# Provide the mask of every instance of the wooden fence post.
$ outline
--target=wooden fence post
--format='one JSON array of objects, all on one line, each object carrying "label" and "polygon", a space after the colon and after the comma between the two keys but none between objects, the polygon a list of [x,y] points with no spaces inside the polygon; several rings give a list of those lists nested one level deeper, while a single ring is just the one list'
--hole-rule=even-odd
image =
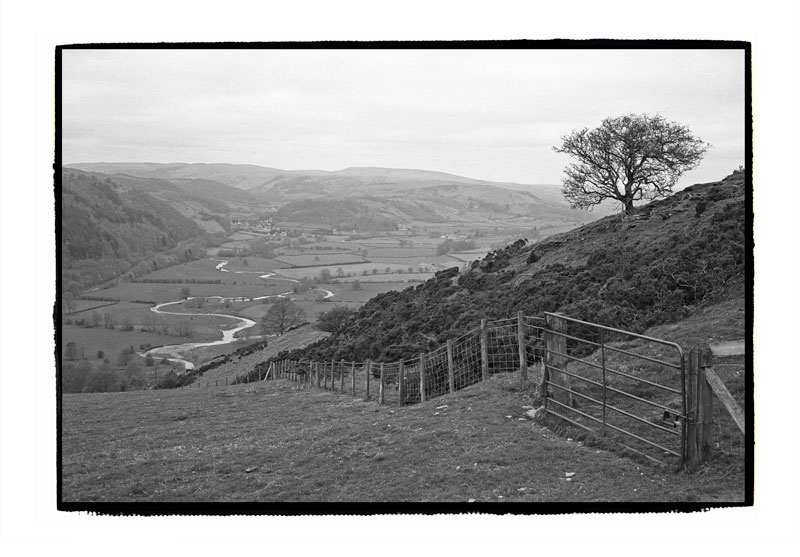
[{"label": "wooden fence post", "polygon": [[426,384],[425,369],[425,353],[421,352],[419,358],[420,356],[419,371],[419,383],[421,402],[425,402],[426,400],[425,388]]},{"label": "wooden fence post", "polygon": [[[569,359],[561,354],[567,354],[567,339],[561,333],[566,332],[567,325],[565,320],[559,316],[551,314],[546,314],[545,342],[546,346],[545,369],[545,376],[550,383],[571,389],[571,383],[568,376],[558,370],[566,371]],[[570,407],[573,407],[573,398],[571,393],[560,388],[556,387],[550,393],[554,400]],[[546,390],[547,385],[543,382]]]},{"label": "wooden fence post", "polygon": [[340,365],[340,393],[344,393],[344,388],[345,368],[345,361],[346,360],[342,359]]},{"label": "wooden fence post", "polygon": [[713,392],[711,386],[706,378],[706,369],[711,367],[711,352],[707,345],[701,345],[691,349],[689,356],[689,367],[687,391],[687,407],[689,411],[689,418],[687,422],[687,454],[690,468],[694,468],[701,463],[709,459],[711,455],[711,448],[713,427]]},{"label": "wooden fence post", "polygon": [[380,373],[379,396],[379,404],[382,405],[384,404],[385,378],[385,366],[384,362],[380,362]]},{"label": "wooden fence post", "polygon": [[351,368],[351,373],[352,391],[352,395],[355,396],[356,394],[356,363],[352,361]]},{"label": "wooden fence post", "polygon": [[369,400],[370,374],[371,376],[371,360],[367,359],[365,366],[365,400]]},{"label": "wooden fence post", "polygon": [[527,381],[528,377],[527,362],[527,357],[525,339],[524,316],[522,311],[519,311],[517,315],[517,334],[518,350],[520,362],[520,376],[522,381]]},{"label": "wooden fence post", "polygon": [[454,364],[453,347],[453,343],[452,339],[448,339],[446,346],[447,353],[448,371],[448,380],[449,392],[452,394],[455,390]]},{"label": "wooden fence post", "polygon": [[687,383],[685,387],[686,395],[686,453],[687,465],[691,468],[695,467],[698,460],[697,454],[698,450],[696,439],[696,411],[697,385],[698,355],[695,350],[691,350],[688,356],[688,367],[685,379]]},{"label": "wooden fence post", "polygon": [[403,407],[404,403],[404,397],[405,393],[404,384],[404,377],[405,373],[403,360],[399,362],[398,381],[398,389],[399,401],[398,405]]},{"label": "wooden fence post", "polygon": [[317,388],[320,388],[321,382],[320,370],[320,366],[319,362],[313,362],[314,376],[315,383]]},{"label": "wooden fence post", "polygon": [[482,318],[480,326],[480,336],[481,358],[481,377],[483,381],[487,380],[489,375],[488,368],[488,345],[487,318]]}]

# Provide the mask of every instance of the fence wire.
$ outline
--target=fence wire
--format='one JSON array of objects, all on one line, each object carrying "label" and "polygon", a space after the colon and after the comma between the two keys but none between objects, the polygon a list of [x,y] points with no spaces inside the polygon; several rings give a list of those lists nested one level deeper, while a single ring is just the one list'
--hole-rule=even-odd
[{"label": "fence wire", "polygon": [[507,373],[519,370],[520,365],[518,335],[518,328],[516,319],[491,322],[487,328],[488,364],[488,373],[491,375],[499,373]]},{"label": "fence wire", "polygon": [[[566,326],[560,331],[547,329],[543,318],[518,317],[484,322],[484,327],[472,330],[430,352],[398,362],[305,361],[297,362],[271,362],[272,376],[292,380],[300,388],[317,387],[391,405],[410,404],[432,399],[471,386],[495,374],[520,372],[520,339],[529,382],[545,385],[545,391],[540,393],[548,402],[548,412],[565,419],[572,424],[621,443],[635,452],[664,461],[681,455],[686,416],[683,408],[682,357],[670,343],[561,317]],[[741,456],[745,454],[745,439],[723,405],[714,403],[713,449],[724,455]],[[744,404],[744,366],[722,363],[720,375],[739,404]],[[560,335],[558,350],[545,343],[545,330],[551,339]],[[259,380],[267,374],[267,366],[261,364],[256,374]],[[542,383],[546,362],[548,383]]]},{"label": "fence wire", "polygon": [[479,330],[474,330],[454,341],[452,346],[454,370],[454,382],[455,390],[460,390],[481,381],[481,359],[480,336]]}]

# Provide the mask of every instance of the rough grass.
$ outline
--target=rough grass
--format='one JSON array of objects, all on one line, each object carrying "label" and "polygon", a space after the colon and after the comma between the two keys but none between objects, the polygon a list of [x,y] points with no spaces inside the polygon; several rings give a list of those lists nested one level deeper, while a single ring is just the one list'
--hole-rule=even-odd
[{"label": "rough grass", "polygon": [[501,374],[484,383],[426,403],[399,408],[314,389],[300,389],[283,380],[228,387],[127,393],[66,395],[63,399],[63,495],[64,502],[127,501],[157,502],[384,501],[606,502],[743,501],[743,485],[706,474],[689,475],[640,463],[583,443],[567,441],[528,419],[522,419],[533,400],[515,377]]}]

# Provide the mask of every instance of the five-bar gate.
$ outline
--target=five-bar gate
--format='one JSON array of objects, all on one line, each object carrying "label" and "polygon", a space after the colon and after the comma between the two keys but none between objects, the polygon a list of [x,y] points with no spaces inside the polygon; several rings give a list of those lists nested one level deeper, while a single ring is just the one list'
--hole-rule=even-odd
[{"label": "five-bar gate", "polygon": [[582,429],[601,437],[609,437],[636,453],[662,463],[674,456],[682,462],[686,455],[686,439],[687,421],[694,417],[687,415],[684,353],[678,344],[547,312],[542,333],[545,340],[545,362],[541,388],[546,412]]}]

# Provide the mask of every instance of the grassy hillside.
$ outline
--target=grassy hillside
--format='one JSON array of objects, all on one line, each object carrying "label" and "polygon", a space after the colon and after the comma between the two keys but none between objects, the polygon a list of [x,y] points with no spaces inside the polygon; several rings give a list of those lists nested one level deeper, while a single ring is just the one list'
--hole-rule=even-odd
[{"label": "grassy hillside", "polygon": [[743,300],[746,274],[744,174],[736,173],[719,182],[692,186],[665,199],[637,208],[630,217],[612,216],[528,246],[523,239],[491,254],[464,273],[455,268],[441,272],[424,284],[398,292],[390,292],[375,297],[354,315],[340,334],[334,335],[291,357],[357,360],[411,358],[477,326],[482,317],[503,318],[522,310],[530,316],[553,310],[573,317],[640,333],[653,326],[679,321],[707,307],[732,299]]},{"label": "grassy hillside", "polygon": [[317,389],[299,389],[287,381],[270,381],[229,387],[63,395],[62,492],[64,502],[291,502],[375,501],[510,503],[569,502],[731,502],[744,500],[744,482],[737,474],[677,474],[660,467],[649,466],[576,440],[569,443],[526,417],[533,400],[511,376],[500,375],[456,393],[402,409]]}]

